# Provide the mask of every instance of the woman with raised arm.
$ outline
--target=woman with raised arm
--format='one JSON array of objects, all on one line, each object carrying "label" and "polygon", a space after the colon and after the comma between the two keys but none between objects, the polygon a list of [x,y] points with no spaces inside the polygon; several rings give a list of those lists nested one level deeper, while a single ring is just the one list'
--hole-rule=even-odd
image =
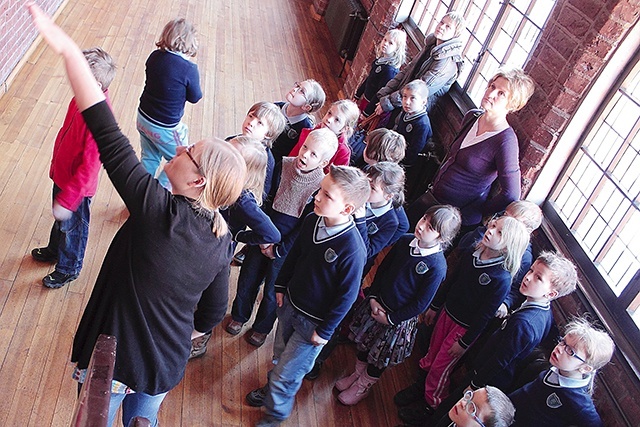
[{"label": "woman with raised arm", "polygon": [[63,58],[78,106],[97,143],[101,159],[110,179],[127,206],[130,216],[113,238],[75,336],[71,360],[76,365],[74,376],[79,382],[83,382],[95,342],[100,334],[114,335],[118,342],[109,414],[109,426],[113,421],[118,408],[123,403],[123,425],[127,426],[132,418],[139,416],[149,419],[152,425],[157,425],[157,411],[167,392],[177,385],[183,376],[190,351],[193,326],[193,310],[203,291],[210,286],[218,287],[218,291],[206,293],[216,300],[206,305],[217,312],[210,318],[217,323],[223,318],[227,307],[228,266],[231,256],[227,226],[217,209],[232,204],[241,192],[246,168],[242,158],[235,148],[221,140],[203,140],[191,146],[179,148],[176,155],[164,168],[172,186],[172,191],[165,190],[142,166],[128,140],[121,132],[77,44],[34,4],[30,3],[29,8],[34,22],[49,45]]}]

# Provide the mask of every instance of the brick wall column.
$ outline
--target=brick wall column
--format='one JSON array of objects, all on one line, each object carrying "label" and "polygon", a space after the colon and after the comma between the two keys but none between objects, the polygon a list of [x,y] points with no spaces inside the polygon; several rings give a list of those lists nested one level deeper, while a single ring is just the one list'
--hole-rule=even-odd
[{"label": "brick wall column", "polygon": [[578,107],[581,101],[630,27],[637,22],[640,9],[640,0],[560,0],[557,5],[525,70],[537,83],[535,94],[524,109],[509,118],[518,135],[521,149],[521,166],[523,182],[523,195],[528,192]]},{"label": "brick wall column", "polygon": [[360,83],[366,76],[369,71],[370,64],[375,57],[375,45],[380,42],[387,30],[396,26],[397,24],[394,20],[402,0],[363,0],[361,2],[369,14],[369,20],[365,28],[356,53],[342,91],[346,97],[352,96]]}]

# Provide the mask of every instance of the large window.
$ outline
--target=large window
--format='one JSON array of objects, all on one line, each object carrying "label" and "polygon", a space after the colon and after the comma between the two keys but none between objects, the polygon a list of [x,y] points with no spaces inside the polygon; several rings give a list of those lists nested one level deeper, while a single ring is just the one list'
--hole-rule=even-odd
[{"label": "large window", "polygon": [[424,34],[432,33],[443,14],[453,10],[463,14],[466,20],[466,28],[462,35],[465,45],[463,53],[465,60],[465,68],[457,80],[464,92],[468,93],[473,102],[478,105],[487,83],[501,65],[523,67],[534,48],[542,29],[556,2],[551,0],[415,0],[409,16],[410,21]]},{"label": "large window", "polygon": [[639,209],[640,197],[640,60],[634,64],[619,86],[614,88],[599,115],[595,118],[564,173],[558,181],[548,201],[570,234],[579,244],[584,255],[592,262],[603,282],[599,290],[612,306],[608,307],[620,314],[625,313],[640,326],[640,276],[640,213]]}]

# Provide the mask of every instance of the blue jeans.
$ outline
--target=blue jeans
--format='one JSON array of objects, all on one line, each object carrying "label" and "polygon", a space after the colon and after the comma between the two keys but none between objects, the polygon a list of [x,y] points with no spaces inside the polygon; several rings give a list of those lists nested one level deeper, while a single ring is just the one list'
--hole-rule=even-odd
[{"label": "blue jeans", "polygon": [[[138,112],[136,125],[141,137],[141,163],[149,173],[155,177],[162,158],[168,161],[175,157],[177,146],[183,146],[188,145],[188,128],[184,123],[180,122],[176,126],[171,128],[163,127],[151,122]],[[166,188],[170,188],[168,178],[162,170],[157,180]]]},{"label": "blue jeans", "polygon": [[283,306],[278,308],[278,324],[275,337],[273,361],[275,366],[269,373],[268,390],[265,401],[266,414],[282,421],[290,416],[295,400],[295,395],[301,386],[304,377],[312,368],[317,357],[323,346],[317,346],[311,343],[311,337],[317,326],[312,320],[294,309],[286,296]]},{"label": "blue jeans", "polygon": [[152,427],[158,426],[157,416],[160,406],[165,397],[168,392],[153,396],[143,393],[134,393],[130,394],[118,393],[112,393],[111,396],[109,410],[108,427],[112,426],[118,409],[122,403],[123,408],[122,417],[123,426],[127,427],[132,419],[137,416],[147,418],[150,422]]},{"label": "blue jeans", "polygon": [[238,278],[236,295],[231,310],[233,320],[243,323],[247,322],[251,316],[256,299],[261,285],[264,281],[263,296],[252,327],[254,331],[261,333],[269,333],[272,329],[276,319],[275,281],[284,261],[284,257],[271,260],[261,253],[259,246],[249,245]]},{"label": "blue jeans", "polygon": [[[88,239],[90,215],[90,209],[91,197],[84,197],[76,211],[72,213],[71,217],[64,221],[55,221],[51,229],[50,234],[49,242],[47,247],[50,252],[58,254],[58,261],[55,268],[60,273],[71,275],[76,275],[80,273],[83,265],[83,260]],[[58,186],[54,184],[53,189],[53,200],[61,190]]]}]

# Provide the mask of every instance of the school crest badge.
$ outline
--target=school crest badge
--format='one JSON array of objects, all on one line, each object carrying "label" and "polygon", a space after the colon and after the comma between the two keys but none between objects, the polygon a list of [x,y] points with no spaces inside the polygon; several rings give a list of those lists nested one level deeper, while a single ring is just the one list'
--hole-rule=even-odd
[{"label": "school crest badge", "polygon": [[376,69],[375,68],[375,73],[380,73],[381,71],[381,66],[378,65]]},{"label": "school crest badge", "polygon": [[375,223],[371,222],[367,227],[367,231],[368,235],[372,235],[377,233],[379,230],[378,226]]},{"label": "school crest badge", "polygon": [[412,128],[412,124],[408,124],[406,127],[406,131],[409,132],[411,132],[413,127]]},{"label": "school crest badge", "polygon": [[291,128],[289,128],[288,132],[287,130],[287,135],[290,139],[294,139],[298,138],[298,133],[295,129]]},{"label": "school crest badge", "polygon": [[328,248],[325,252],[324,257],[325,261],[329,263],[330,263],[334,262],[337,258],[337,254],[336,253],[332,248]]},{"label": "school crest badge", "polygon": [[556,393],[551,393],[547,398],[546,402],[547,406],[553,409],[561,408],[562,404],[562,403],[559,397]]},{"label": "school crest badge", "polygon": [[423,261],[421,261],[416,265],[415,270],[417,274],[422,275],[426,273],[429,269],[428,265]]},{"label": "school crest badge", "polygon": [[488,285],[491,281],[491,280],[490,276],[486,273],[482,273],[479,277],[479,284],[483,286],[484,286]]}]

